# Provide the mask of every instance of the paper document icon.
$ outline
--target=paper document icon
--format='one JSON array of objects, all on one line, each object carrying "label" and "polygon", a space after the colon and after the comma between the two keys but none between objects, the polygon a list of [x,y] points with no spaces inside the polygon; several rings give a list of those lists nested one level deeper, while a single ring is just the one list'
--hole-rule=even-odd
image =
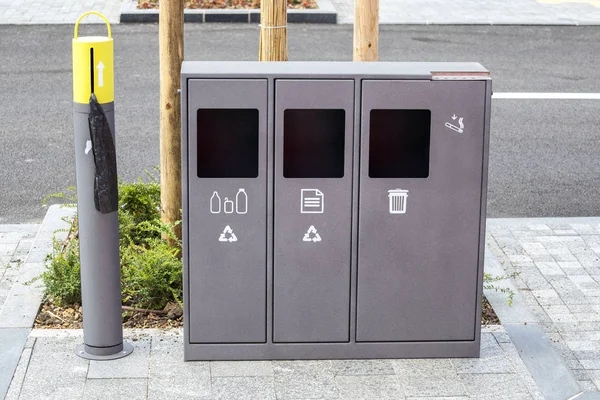
[{"label": "paper document icon", "polygon": [[317,189],[301,189],[301,213],[324,213],[324,193]]}]

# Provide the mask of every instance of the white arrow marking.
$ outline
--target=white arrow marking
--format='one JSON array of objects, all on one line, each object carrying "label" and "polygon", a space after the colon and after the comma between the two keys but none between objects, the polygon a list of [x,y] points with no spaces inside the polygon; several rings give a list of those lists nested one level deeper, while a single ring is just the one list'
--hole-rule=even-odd
[{"label": "white arrow marking", "polygon": [[454,114],[452,117],[453,120],[456,120],[457,116]]},{"label": "white arrow marking", "polygon": [[101,60],[96,67],[98,70],[98,87],[103,87],[104,83],[103,82],[103,71],[105,67]]}]

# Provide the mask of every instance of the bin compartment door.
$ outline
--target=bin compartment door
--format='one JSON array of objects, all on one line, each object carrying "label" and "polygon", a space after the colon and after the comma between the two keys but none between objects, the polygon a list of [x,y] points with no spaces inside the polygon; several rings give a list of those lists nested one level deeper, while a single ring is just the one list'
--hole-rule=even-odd
[{"label": "bin compartment door", "polygon": [[357,342],[401,341],[474,341],[477,309],[481,305],[477,299],[484,139],[485,81],[377,81],[365,80],[362,85],[360,186],[357,281]]},{"label": "bin compartment door", "polygon": [[188,81],[189,167],[188,199],[189,209],[189,292],[190,339],[191,343],[266,343],[267,194],[267,80],[209,80],[197,79]]},{"label": "bin compartment door", "polygon": [[354,80],[276,80],[275,131],[274,297],[273,342],[345,342],[349,341],[352,175],[352,159],[354,104]]}]

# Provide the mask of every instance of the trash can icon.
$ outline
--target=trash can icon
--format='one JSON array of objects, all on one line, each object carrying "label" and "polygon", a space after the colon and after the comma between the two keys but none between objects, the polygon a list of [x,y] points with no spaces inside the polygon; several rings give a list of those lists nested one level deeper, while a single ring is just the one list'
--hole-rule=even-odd
[{"label": "trash can icon", "polygon": [[408,190],[397,189],[393,189],[388,191],[389,203],[389,214],[402,214],[406,213],[406,207],[408,192]]}]

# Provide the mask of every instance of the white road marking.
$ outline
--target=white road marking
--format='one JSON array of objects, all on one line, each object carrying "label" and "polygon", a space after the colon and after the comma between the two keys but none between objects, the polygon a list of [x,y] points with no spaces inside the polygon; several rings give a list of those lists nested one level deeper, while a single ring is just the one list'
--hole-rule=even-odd
[{"label": "white road marking", "polygon": [[542,100],[547,99],[572,100],[600,100],[600,93],[568,93],[548,92],[544,93],[536,92],[494,92],[492,96],[493,99],[538,99]]}]

